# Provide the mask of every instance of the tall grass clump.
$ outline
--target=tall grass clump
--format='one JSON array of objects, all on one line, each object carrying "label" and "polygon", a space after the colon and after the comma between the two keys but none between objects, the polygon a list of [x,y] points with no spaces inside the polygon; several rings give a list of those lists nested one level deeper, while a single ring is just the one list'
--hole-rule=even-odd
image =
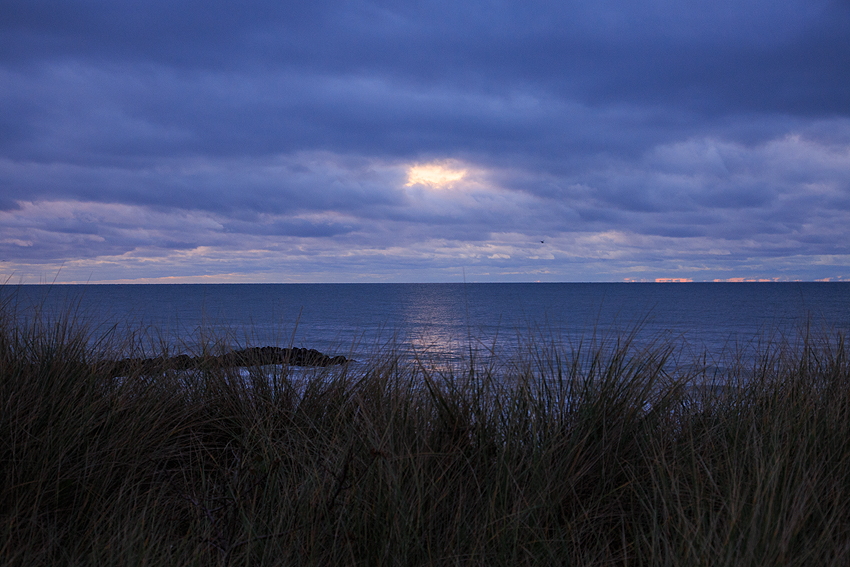
[{"label": "tall grass clump", "polygon": [[752,355],[731,356],[716,372],[685,359],[676,344],[639,345],[631,333],[567,347],[551,339],[526,340],[522,356],[511,361],[446,365],[421,357],[402,356],[392,348],[377,351],[366,365],[294,370],[287,365],[225,368],[204,362],[228,345],[212,342],[198,348],[193,369],[118,366],[116,360],[142,350],[138,336],[96,338],[70,316],[34,318],[24,325],[6,305],[0,317],[0,560],[3,564],[240,565],[847,565],[850,557],[850,377],[844,335],[802,333],[799,339],[771,341]]}]

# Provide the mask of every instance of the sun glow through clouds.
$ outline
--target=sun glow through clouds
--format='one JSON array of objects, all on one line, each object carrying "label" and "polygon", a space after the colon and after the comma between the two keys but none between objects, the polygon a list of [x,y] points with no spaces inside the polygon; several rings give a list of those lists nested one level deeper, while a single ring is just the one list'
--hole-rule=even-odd
[{"label": "sun glow through clouds", "polygon": [[467,169],[456,169],[444,164],[434,163],[429,164],[411,166],[408,171],[408,181],[404,186],[425,185],[435,188],[442,188],[450,186],[454,183],[464,178],[467,173]]}]

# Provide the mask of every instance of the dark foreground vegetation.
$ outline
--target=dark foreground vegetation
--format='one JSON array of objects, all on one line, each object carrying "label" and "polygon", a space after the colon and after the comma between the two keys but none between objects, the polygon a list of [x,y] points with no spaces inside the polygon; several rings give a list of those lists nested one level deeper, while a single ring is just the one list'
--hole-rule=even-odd
[{"label": "dark foreground vegetation", "polygon": [[[520,361],[496,367],[474,362],[450,368],[422,360],[402,363],[390,348],[356,370],[352,364],[294,372],[289,366],[200,366],[179,370],[124,367],[118,379],[108,361],[134,352],[133,341],[96,343],[68,317],[20,326],[5,312],[0,327],[0,563],[16,565],[850,565],[850,370],[843,335],[778,340],[731,361],[717,377],[682,357],[672,344],[640,349],[626,337],[603,344],[567,347],[544,341],[528,342]],[[710,387],[713,378],[727,386]]]}]

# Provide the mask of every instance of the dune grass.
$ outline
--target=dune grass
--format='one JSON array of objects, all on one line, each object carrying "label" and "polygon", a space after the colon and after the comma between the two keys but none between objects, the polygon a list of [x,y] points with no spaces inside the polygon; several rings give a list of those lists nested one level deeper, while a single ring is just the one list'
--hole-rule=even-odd
[{"label": "dune grass", "polygon": [[[116,379],[112,360],[141,351],[134,337],[117,338],[106,333],[100,343],[70,317],[37,318],[21,326],[7,309],[0,314],[0,563],[11,565],[839,565],[850,565],[850,372],[844,335],[802,335],[793,342],[776,341],[760,347],[756,357],[730,357],[720,375],[710,375],[669,343],[639,348],[630,335],[568,349],[551,340],[528,341],[520,359],[499,367],[469,361],[460,367],[401,357],[391,349],[376,353],[365,367],[346,366],[295,372],[283,365],[237,369],[208,367],[143,375],[140,368]],[[201,350],[224,348],[212,342]]]}]

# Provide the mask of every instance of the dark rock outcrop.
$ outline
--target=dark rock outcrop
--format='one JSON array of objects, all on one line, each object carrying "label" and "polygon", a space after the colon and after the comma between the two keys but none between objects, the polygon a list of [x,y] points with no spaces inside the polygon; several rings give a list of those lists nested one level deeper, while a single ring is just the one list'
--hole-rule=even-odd
[{"label": "dark rock outcrop", "polygon": [[241,367],[284,364],[298,366],[324,367],[344,364],[348,360],[343,356],[329,356],[314,349],[298,348],[286,348],[267,346],[234,350],[218,356],[200,356],[194,357],[184,354],[171,357],[141,358],[128,358],[115,361],[113,373],[120,375],[133,373],[148,374],[172,370],[182,371],[201,368],[218,368]]}]

